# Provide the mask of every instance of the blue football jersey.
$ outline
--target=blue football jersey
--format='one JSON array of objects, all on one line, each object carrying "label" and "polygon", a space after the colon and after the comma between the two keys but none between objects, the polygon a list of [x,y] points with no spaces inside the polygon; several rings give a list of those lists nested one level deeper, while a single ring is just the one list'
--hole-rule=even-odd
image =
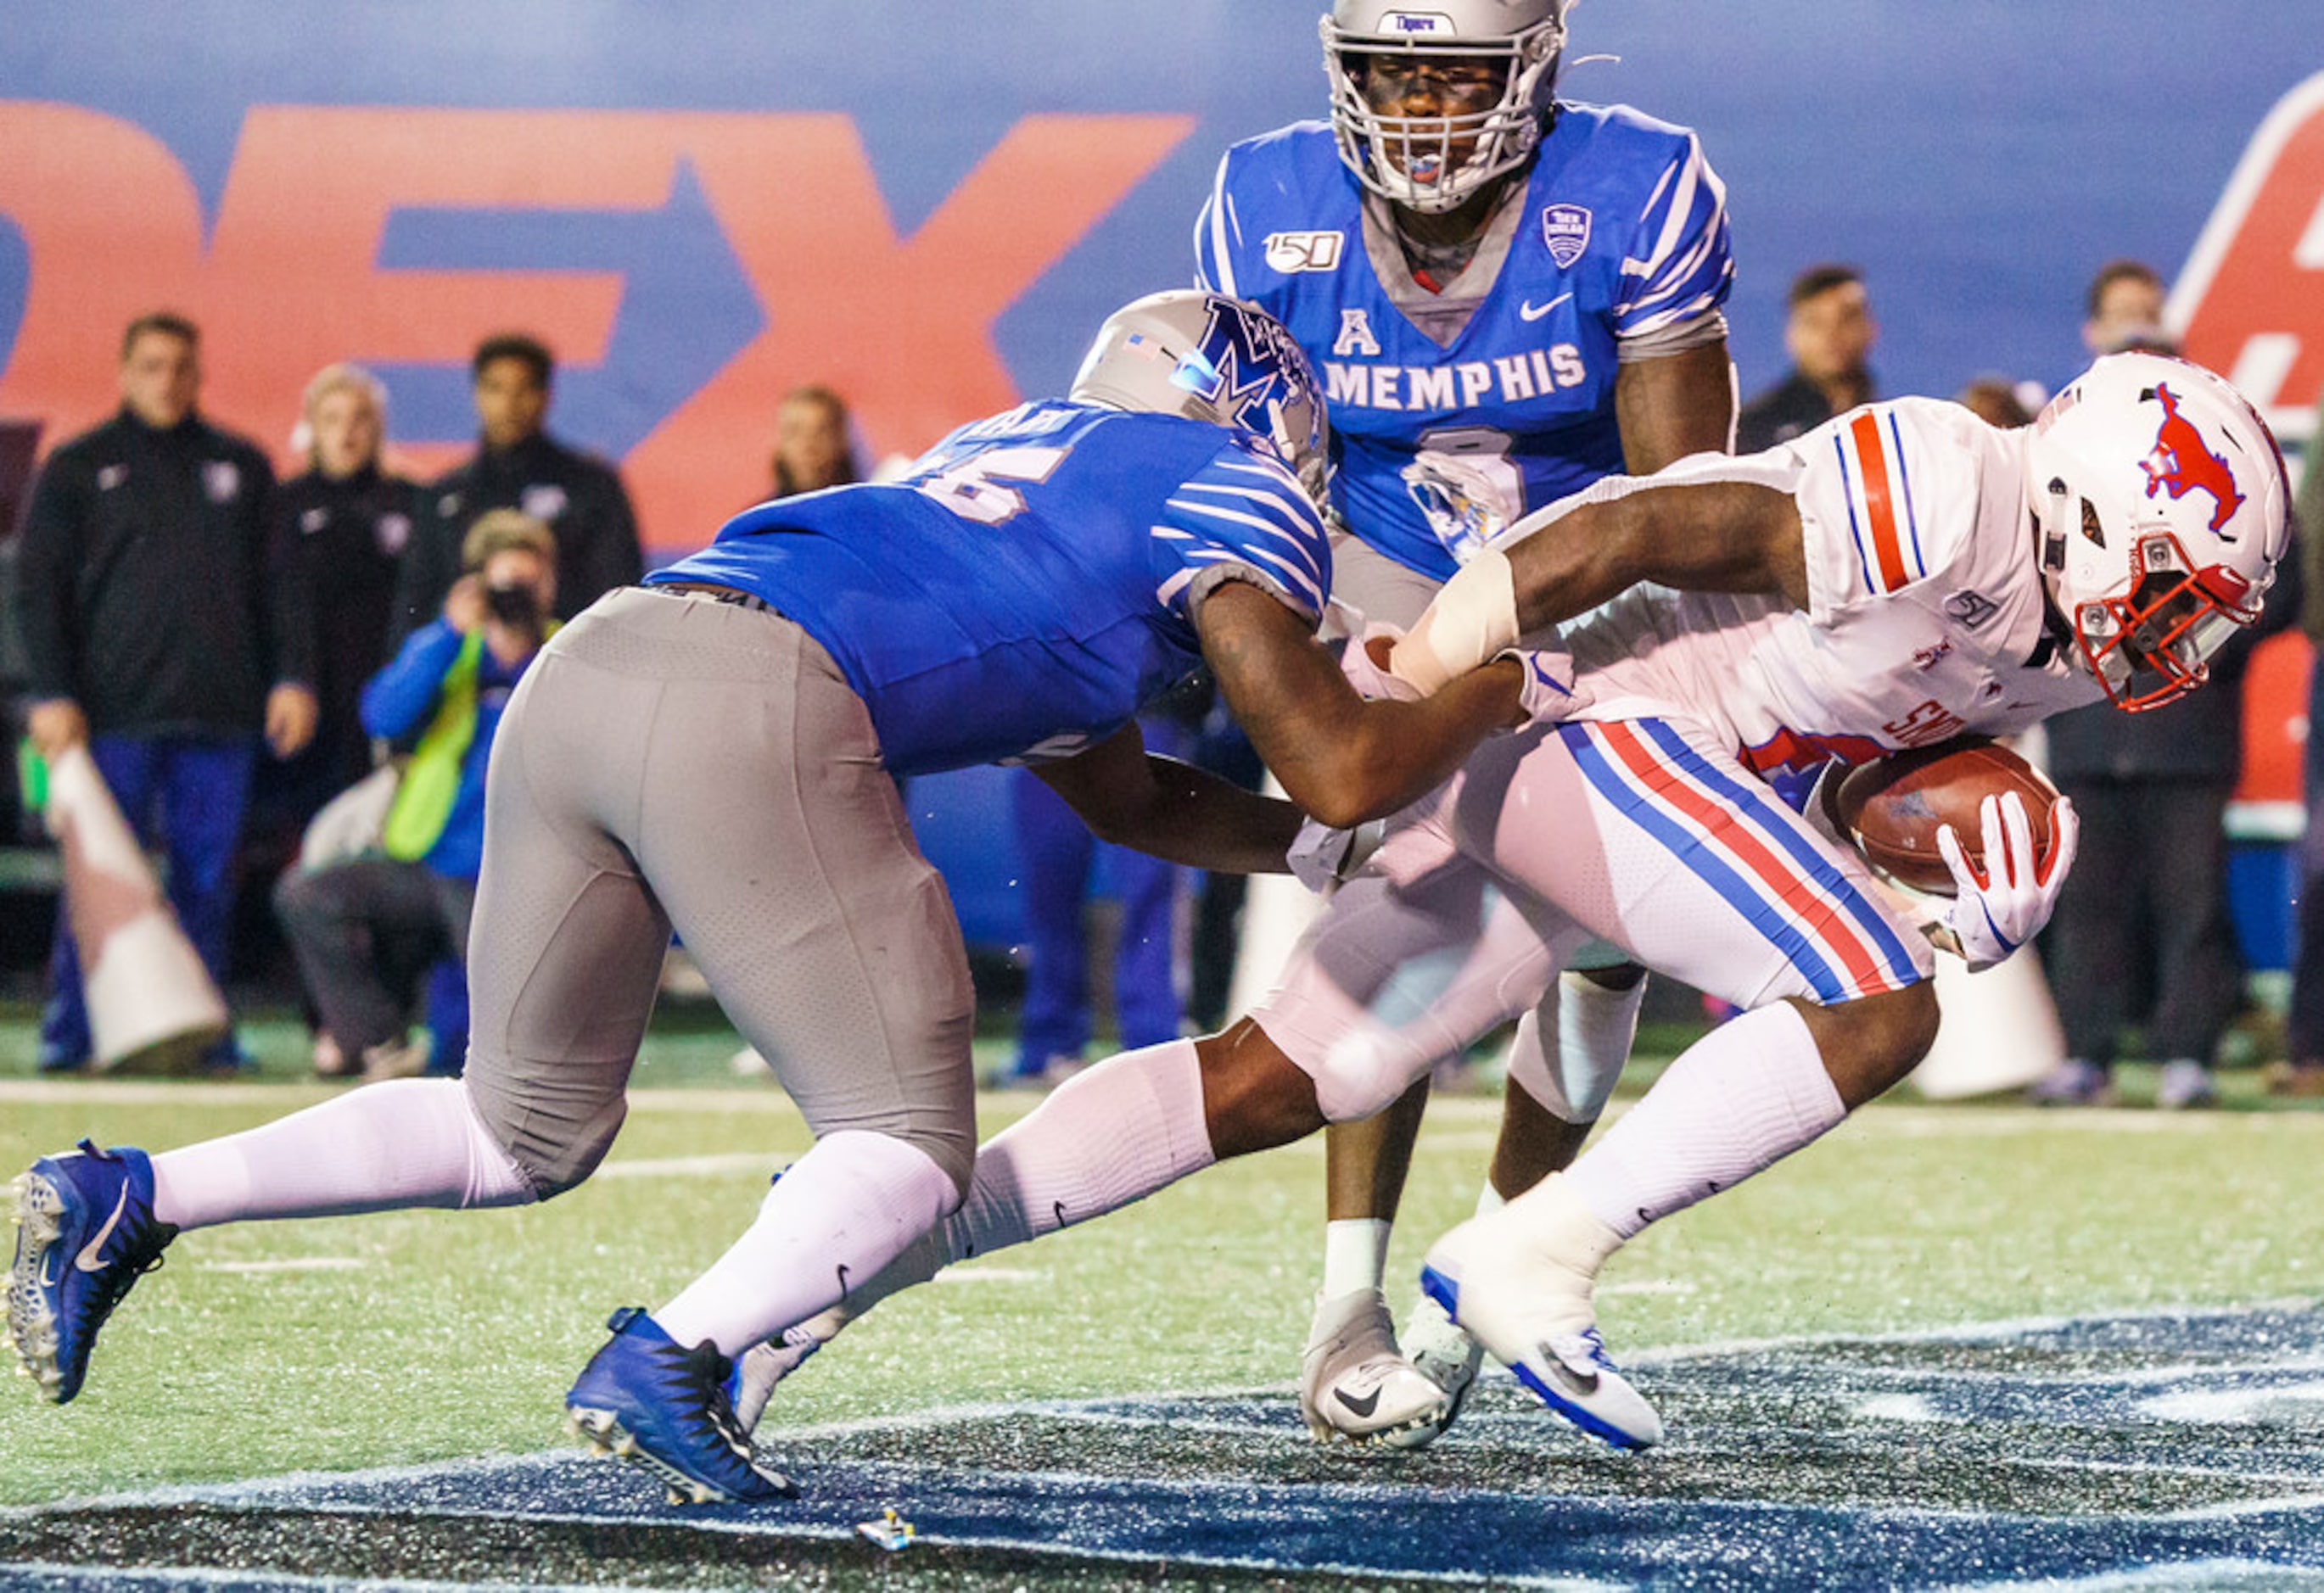
[{"label": "blue football jersey", "polygon": [[1342,163],[1330,126],[1300,123],[1230,148],[1196,226],[1197,277],[1204,287],[1258,302],[1287,326],[1325,381],[1334,465],[1333,507],[1357,537],[1403,565],[1442,581],[1491,533],[1492,525],[1442,509],[1432,519],[1411,470],[1424,457],[1452,463],[1443,474],[1513,520],[1624,467],[1614,401],[1618,338],[1646,335],[1714,312],[1726,299],[1733,272],[1723,189],[1692,133],[1626,108],[1563,104],[1527,177],[1516,232],[1489,293],[1448,347],[1416,327],[1384,290],[1364,244],[1361,189]]},{"label": "blue football jersey", "polygon": [[1045,401],[955,430],[893,484],[853,485],[767,502],[729,521],[710,546],[648,578],[722,584],[760,596],[824,645],[869,709],[888,769],[903,776],[997,761],[1038,761],[1068,755],[1111,734],[1202,663],[1193,612],[1219,580],[1253,579],[1314,624],[1330,585],[1330,554],[1320,514],[1268,444],[1204,421]]}]

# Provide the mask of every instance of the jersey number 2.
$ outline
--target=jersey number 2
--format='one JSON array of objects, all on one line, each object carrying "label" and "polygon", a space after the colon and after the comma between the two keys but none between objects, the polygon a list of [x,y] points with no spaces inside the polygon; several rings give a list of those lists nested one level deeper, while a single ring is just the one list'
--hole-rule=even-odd
[{"label": "jersey number 2", "polygon": [[1023,493],[1000,482],[1039,483],[1045,481],[1070,450],[1063,447],[1008,447],[982,451],[913,485],[958,516],[986,525],[998,524],[1025,511]]}]

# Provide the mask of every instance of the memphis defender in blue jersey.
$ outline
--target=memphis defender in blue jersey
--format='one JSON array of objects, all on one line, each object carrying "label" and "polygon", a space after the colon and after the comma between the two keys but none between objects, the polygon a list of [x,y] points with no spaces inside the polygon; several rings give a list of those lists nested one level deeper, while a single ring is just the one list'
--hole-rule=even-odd
[{"label": "memphis defender in blue jersey", "polygon": [[[1335,508],[1357,536],[1405,566],[1441,581],[1503,524],[1627,466],[1615,391],[1627,345],[1646,347],[1683,327],[1712,326],[1733,278],[1722,189],[1692,134],[1626,108],[1560,104],[1523,183],[1503,202],[1497,278],[1448,337],[1440,317],[1414,318],[1411,295],[1395,292],[1402,262],[1381,262],[1368,244],[1364,211],[1380,203],[1349,177],[1331,126],[1305,122],[1234,146],[1223,159],[1194,235],[1201,281],[1261,304],[1286,324],[1323,373],[1333,427]],[[1413,467],[1437,456],[1455,462],[1445,481],[1422,480]]]},{"label": "memphis defender in blue jersey", "polygon": [[[1199,281],[1259,301],[1289,327],[1322,373],[1333,414],[1334,602],[1379,622],[1408,626],[1442,583],[1504,526],[1609,474],[1648,474],[1683,456],[1730,447],[1735,398],[1722,308],[1733,274],[1723,189],[1692,133],[1625,107],[1601,108],[1556,98],[1567,0],[1335,0],[1321,28],[1332,115],[1238,143],[1225,153],[1194,232]],[[1323,1283],[1300,1384],[1302,1412],[1314,1435],[1424,1444],[1443,1429],[1479,1362],[1476,1347],[1423,1300],[1399,1351],[1381,1289],[1389,1223],[1425,1100],[1424,1086],[1369,1124],[1335,1125],[1327,1137],[1328,1228]],[[1534,1079],[1612,1079],[1620,1069],[1644,994],[1643,974],[1609,946],[1582,958],[1521,1022],[1509,1054],[1508,1110],[1492,1168],[1511,1192],[1565,1164],[1603,1102],[1532,1084]],[[1480,900],[1477,941],[1503,942],[1515,909]]]},{"label": "memphis defender in blue jersey", "polygon": [[[1446,778],[1480,739],[1517,717],[1519,668],[1499,663],[1430,703],[1362,700],[1312,633],[1329,569],[1316,511],[1324,431],[1313,373],[1282,328],[1250,306],[1191,290],[1140,299],[1106,322],[1066,404],[1036,404],[954,434],[904,483],[786,500],[749,515],[656,586],[609,593],[551,639],[511,700],[494,744],[471,949],[472,1038],[464,1078],[384,1082],[248,1133],[153,1156],[125,1148],[45,1156],[20,1180],[7,1328],[48,1398],[78,1394],[97,1329],[180,1231],[229,1221],[424,1206],[506,1206],[551,1198],[587,1177],[613,1142],[672,931],[680,935],[736,1028],[767,1058],[816,1136],[725,1256],[652,1314],[627,1308],[566,1398],[569,1421],[596,1443],[645,1462],[686,1499],[776,1500],[792,1487],[752,1452],[727,1392],[732,1357],[839,1303],[959,1204],[974,1157],[973,999],[964,949],[943,881],[914,846],[893,772],[1022,756],[1102,835],[1199,868],[1284,870],[1300,811],[1145,752],[1132,713],[1200,661],[1296,800],[1336,824],[1395,810]],[[1140,1096],[1187,1146],[1207,1144],[1204,1070],[1190,1041],[1141,1052]],[[1102,1107],[1078,1137],[1103,1173],[1115,1169]]]},{"label": "memphis defender in blue jersey", "polygon": [[1257,583],[1312,624],[1322,615],[1331,562],[1319,511],[1269,443],[1197,419],[1046,401],[955,430],[894,484],[844,488],[768,502],[730,521],[712,546],[650,577],[650,583],[713,582],[760,596],[821,642],[870,711],[886,767],[903,776],[996,761],[1047,762],[1104,738],[1203,662],[1194,612],[1222,580]]}]

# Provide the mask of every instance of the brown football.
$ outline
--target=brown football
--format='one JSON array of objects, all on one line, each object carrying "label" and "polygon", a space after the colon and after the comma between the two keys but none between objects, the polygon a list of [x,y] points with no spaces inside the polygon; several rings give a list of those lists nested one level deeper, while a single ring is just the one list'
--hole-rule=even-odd
[{"label": "brown football", "polygon": [[1984,736],[1963,736],[1858,766],[1845,776],[1835,795],[1836,817],[1869,863],[1901,884],[1932,895],[1954,896],[1953,879],[1938,848],[1937,833],[1946,824],[1953,825],[1968,861],[1983,870],[1980,804],[1986,796],[2018,791],[2031,822],[2037,858],[2046,862],[2053,840],[2052,810],[2059,793],[2044,776],[2015,753]]}]

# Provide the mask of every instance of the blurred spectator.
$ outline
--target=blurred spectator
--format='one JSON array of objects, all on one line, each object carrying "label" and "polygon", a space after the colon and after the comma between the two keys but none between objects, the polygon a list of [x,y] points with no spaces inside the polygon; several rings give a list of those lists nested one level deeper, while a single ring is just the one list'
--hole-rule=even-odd
[{"label": "blurred spectator", "polygon": [[2010,430],[2031,423],[2034,416],[2021,398],[2016,385],[2002,375],[1991,374],[1975,378],[1957,394],[1955,400],[1990,425]]},{"label": "blurred spectator", "polygon": [[847,405],[836,392],[825,385],[810,384],[795,388],[785,395],[777,410],[775,449],[770,461],[772,497],[777,499],[854,483],[857,479]]},{"label": "blurred spectator", "polygon": [[366,775],[373,764],[371,743],[358,711],[363,686],[387,658],[387,639],[399,563],[424,507],[420,487],[381,468],[386,408],[384,389],[371,373],[355,364],[335,364],[319,372],[307,385],[296,442],[307,457],[308,468],[276,489],[269,514],[271,547],[280,581],[297,590],[299,610],[310,618],[318,723],[313,742],[272,778],[261,773],[261,806],[271,786],[281,820],[295,833],[330,798]]},{"label": "blurred spectator", "polygon": [[617,474],[606,463],[558,443],[543,430],[551,395],[555,363],[546,345],[528,336],[503,333],[481,342],[472,360],[472,391],[482,431],[475,457],[445,475],[429,491],[431,511],[416,531],[401,566],[392,640],[437,612],[458,574],[466,531],[492,509],[514,508],[549,525],[558,539],[558,618],[570,618],[608,590],[636,582],[642,573],[641,549],[632,505]]},{"label": "blurred spectator", "polygon": [[[447,954],[464,961],[483,843],[484,781],[493,735],[513,687],[553,628],[558,544],[545,523],[505,508],[480,518],[464,539],[463,574],[447,596],[442,617],[416,631],[362,693],[363,719],[371,733],[389,739],[420,736],[387,815],[378,852],[286,874],[275,889],[276,907],[326,1032],[351,1066],[359,1057],[365,1080],[410,1076],[429,1067],[431,1046],[409,1038],[413,982],[419,971]],[[437,1071],[456,1072],[460,1057],[438,1056]]]},{"label": "blurred spectator", "polygon": [[[278,757],[292,756],[308,743],[317,722],[309,627],[292,588],[274,584],[267,551],[265,509],[273,479],[264,455],[247,440],[214,427],[198,416],[199,333],[189,320],[161,312],[135,318],[124,332],[118,376],[123,408],[111,420],[59,447],[40,472],[23,540],[17,603],[29,672],[28,735],[45,757],[83,742],[141,841],[166,841],[170,899],[215,981],[225,984],[234,859],[262,732]],[[85,1065],[92,1045],[76,949],[61,911],[51,965],[53,994],[42,1018],[38,1065],[50,1072]],[[210,1060],[229,1067],[240,1059],[230,1037]]]},{"label": "blurred spectator", "polygon": [[[2156,1104],[2167,1110],[2209,1106],[2218,1095],[2210,1067],[2219,1040],[2242,1005],[2244,975],[2228,911],[2224,812],[2242,772],[2242,677],[2255,642],[2300,620],[2300,572],[2287,560],[2258,624],[2236,635],[2210,663],[2211,684],[2199,707],[2181,700],[2148,713],[2125,714],[2103,703],[2046,722],[2050,776],[2081,812],[2081,851],[2049,925],[2047,970],[2065,1033],[2068,1058],[2027,1092],[2043,1105],[2103,1104],[2115,1099],[2111,1071],[2126,1026],[2143,1019],[2147,1051],[2163,1064]],[[2142,349],[2171,352],[2158,323],[2164,293],[2159,276],[2138,262],[2116,260],[2102,267],[2089,290],[2084,338],[2095,354]]]},{"label": "blurred spectator", "polygon": [[2294,506],[2304,586],[2301,625],[2317,651],[2311,668],[2309,700],[2309,731],[2304,753],[2306,824],[2301,843],[2297,953],[2288,1026],[2289,1059],[2270,1068],[2266,1081],[2272,1092],[2302,1098],[2324,1097],[2324,403],[2319,403],[2317,424],[2308,442],[2301,489]]},{"label": "blurred spectator", "polygon": [[1810,267],[1794,278],[1788,293],[1785,346],[1794,364],[1786,380],[1745,404],[1738,416],[1738,452],[1753,453],[1788,440],[1877,396],[1867,362],[1877,333],[1861,274],[1852,266],[1828,263]]},{"label": "blurred spectator", "polygon": [[2176,352],[2175,342],[2163,327],[2163,314],[2166,295],[2165,284],[2157,271],[2138,260],[2119,257],[2100,267],[2086,294],[2086,318],[2081,333],[2086,346],[2094,356],[2128,351]]}]

